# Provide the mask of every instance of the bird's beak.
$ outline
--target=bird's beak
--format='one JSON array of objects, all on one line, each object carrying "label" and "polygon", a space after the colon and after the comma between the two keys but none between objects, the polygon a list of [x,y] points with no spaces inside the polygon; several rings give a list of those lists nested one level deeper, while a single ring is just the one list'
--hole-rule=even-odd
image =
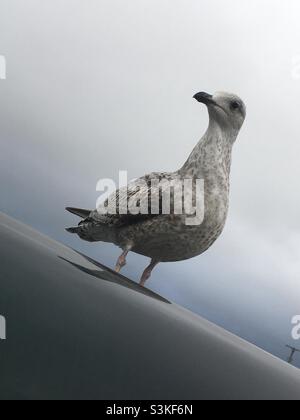
[{"label": "bird's beak", "polygon": [[213,96],[207,93],[203,92],[200,92],[195,95],[194,96],[193,98],[197,100],[197,101],[206,105],[214,105],[216,104],[214,100],[213,101]]}]

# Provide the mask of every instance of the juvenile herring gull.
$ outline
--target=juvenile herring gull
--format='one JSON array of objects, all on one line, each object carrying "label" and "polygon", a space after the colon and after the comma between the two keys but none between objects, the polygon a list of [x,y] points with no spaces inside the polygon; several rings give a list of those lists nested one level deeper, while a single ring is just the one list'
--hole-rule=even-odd
[{"label": "juvenile herring gull", "polygon": [[[81,239],[91,242],[101,241],[115,244],[120,247],[123,251],[117,262],[116,271],[119,272],[126,264],[126,256],[131,251],[151,258],[151,262],[144,272],[139,284],[144,285],[156,265],[161,262],[172,262],[186,260],[202,254],[213,244],[223,231],[228,213],[229,199],[229,182],[232,148],[246,117],[246,107],[240,98],[232,94],[219,92],[214,95],[201,92],[193,96],[197,101],[207,106],[209,115],[209,126],[206,132],[181,169],[172,173],[152,173],[130,183],[127,187],[119,189],[111,198],[111,202],[115,202],[118,211],[104,214],[97,209],[93,211],[67,207],[67,210],[83,219],[77,227],[67,229],[68,232],[77,234]],[[204,212],[200,224],[187,224],[187,213],[183,205],[182,215],[174,211],[175,201],[174,189],[171,194],[172,210],[167,215],[163,208],[162,201],[163,197],[162,188],[153,183],[152,180],[167,181],[181,181],[188,180],[204,180]],[[149,208],[148,215],[141,212],[125,212],[119,210],[126,199],[126,209],[129,201],[136,196],[140,208]],[[159,205],[157,212],[150,211],[150,205],[154,197],[158,198]],[[191,188],[190,194],[194,197],[194,184],[190,184]]]}]

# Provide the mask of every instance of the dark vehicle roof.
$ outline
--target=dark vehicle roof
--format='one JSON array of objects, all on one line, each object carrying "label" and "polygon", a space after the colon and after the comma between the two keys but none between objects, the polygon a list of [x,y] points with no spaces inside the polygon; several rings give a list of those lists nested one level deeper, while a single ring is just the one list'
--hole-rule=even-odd
[{"label": "dark vehicle roof", "polygon": [[7,325],[7,341],[0,341],[0,399],[184,399],[300,399],[300,374],[298,370],[235,336],[125,278],[84,256],[46,237],[0,213],[0,314],[6,317]]}]

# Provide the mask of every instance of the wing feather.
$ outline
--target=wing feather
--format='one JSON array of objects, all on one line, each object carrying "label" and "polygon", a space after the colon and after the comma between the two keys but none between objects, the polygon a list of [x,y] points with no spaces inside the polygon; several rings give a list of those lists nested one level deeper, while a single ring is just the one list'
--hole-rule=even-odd
[{"label": "wing feather", "polygon": [[[169,185],[169,182],[180,177],[173,173],[152,173],[136,180],[128,184],[128,186],[118,190],[107,199],[103,205],[91,213],[90,217],[83,222],[91,221],[94,223],[107,224],[116,227],[121,227],[126,225],[135,224],[151,218],[157,217],[163,213],[162,197]],[[172,191],[170,191],[170,201],[172,204]],[[108,213],[104,214],[103,208],[108,209]],[[153,202],[155,205],[155,211],[153,214]]]}]

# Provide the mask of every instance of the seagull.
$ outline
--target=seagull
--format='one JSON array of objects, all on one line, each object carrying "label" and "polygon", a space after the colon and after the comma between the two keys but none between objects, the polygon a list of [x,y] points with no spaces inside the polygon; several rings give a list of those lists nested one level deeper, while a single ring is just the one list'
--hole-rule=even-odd
[{"label": "seagull", "polygon": [[[219,91],[213,95],[203,92],[198,92],[194,97],[198,102],[203,104],[207,107],[209,116],[209,126],[203,137],[198,143],[185,163],[178,171],[172,172],[151,173],[129,183],[127,187],[121,188],[114,193],[110,198],[116,204],[117,212],[101,212],[97,209],[93,211],[69,207],[65,210],[78,216],[82,219],[78,226],[66,229],[69,233],[76,234],[85,241],[113,243],[122,249],[122,253],[118,259],[115,270],[119,273],[126,264],[126,259],[130,251],[151,258],[150,264],[144,271],[139,284],[143,286],[150,277],[153,270],[159,263],[182,261],[195,257],[207,251],[220,236],[224,228],[228,214],[229,202],[230,172],[231,165],[232,149],[246,117],[246,107],[243,101],[236,95]],[[203,199],[204,205],[201,223],[187,223],[187,211],[182,206],[182,212],[175,212],[175,197],[174,190],[170,193],[172,208],[169,214],[162,210],[163,188],[152,180],[169,183],[175,181],[181,181],[188,180],[203,180]],[[156,212],[124,212],[118,211],[125,201],[126,209],[130,200],[136,199],[140,207],[149,208],[153,198],[158,198],[159,206]],[[194,197],[195,188],[193,183],[187,192]]]}]

